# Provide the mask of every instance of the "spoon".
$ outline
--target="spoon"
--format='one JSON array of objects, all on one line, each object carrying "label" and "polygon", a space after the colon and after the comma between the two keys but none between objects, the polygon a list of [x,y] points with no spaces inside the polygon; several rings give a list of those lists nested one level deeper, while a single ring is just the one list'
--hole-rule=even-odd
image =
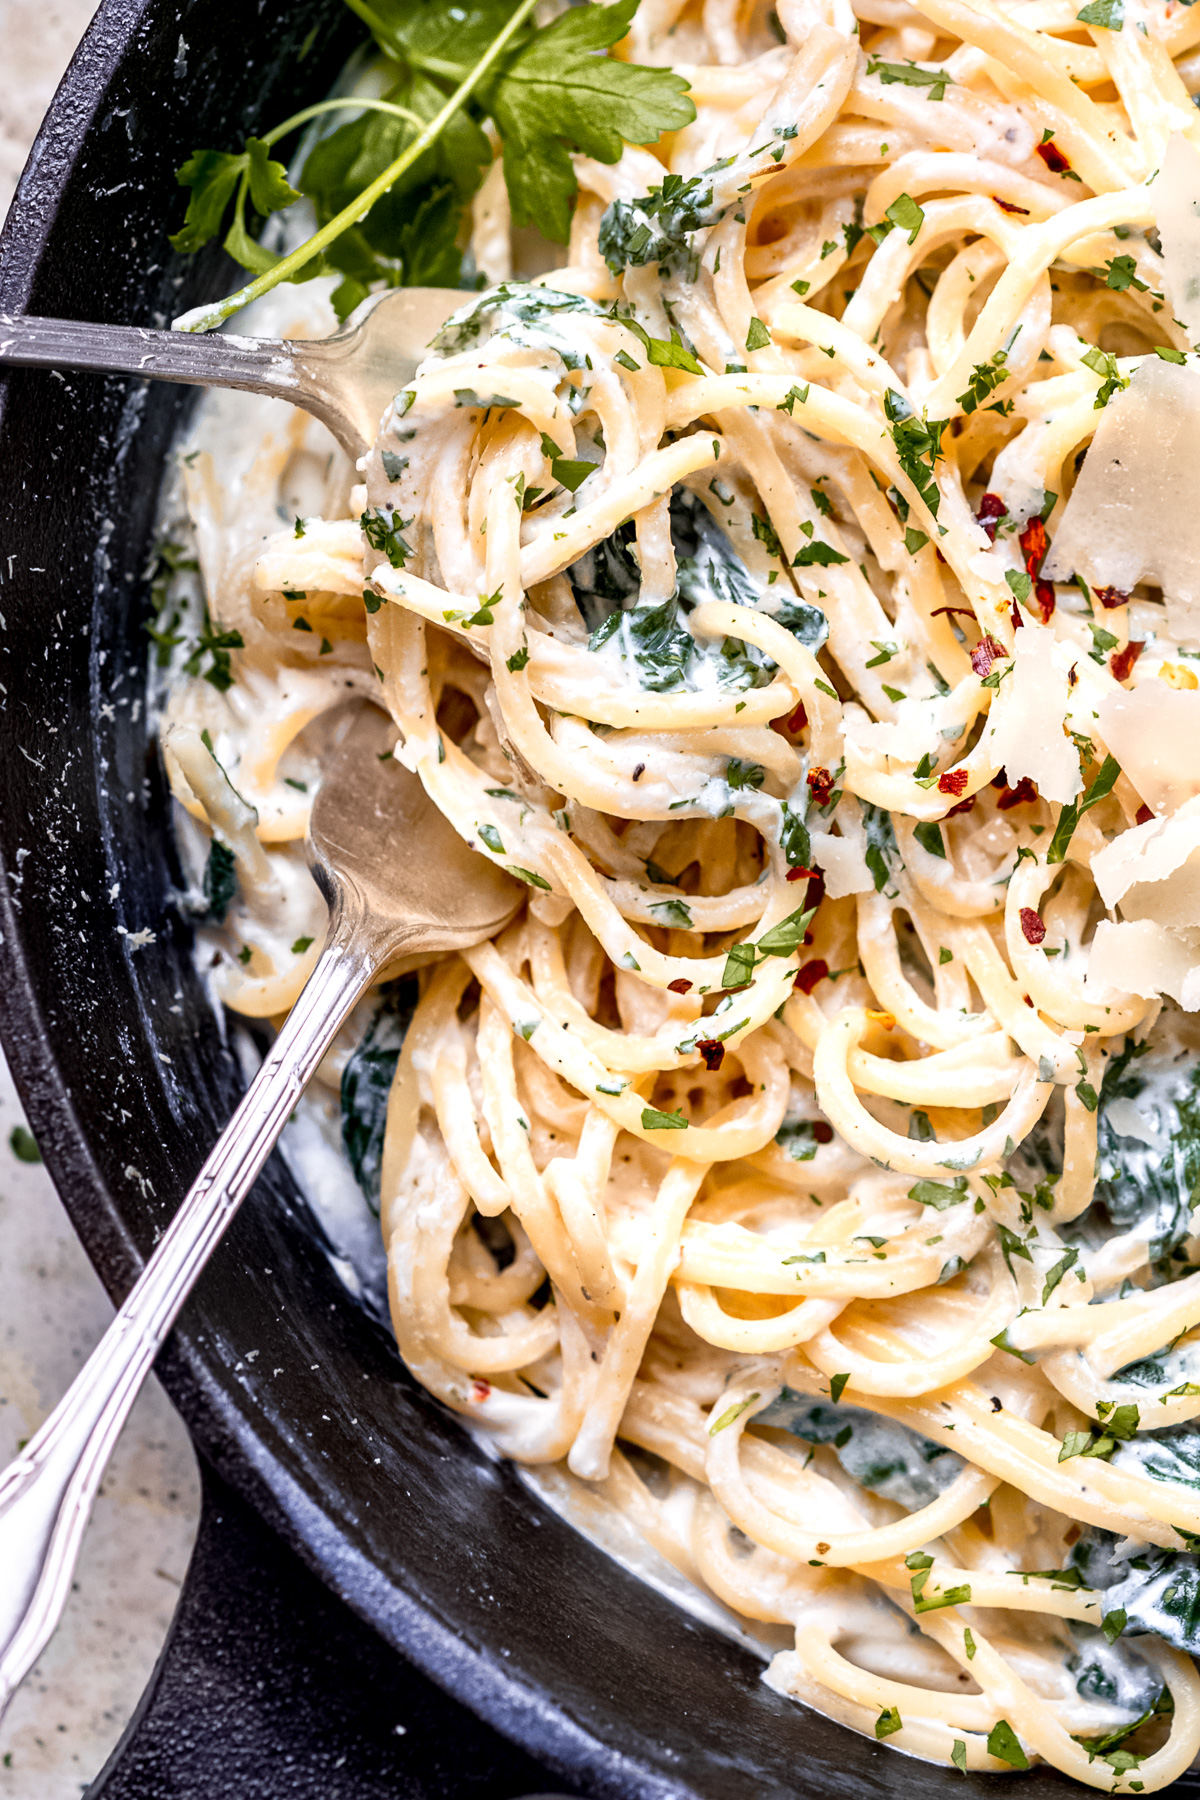
[{"label": "spoon", "polygon": [[414,287],[389,291],[364,301],[339,332],[322,339],[279,341],[220,333],[206,335],[0,314],[0,365],[127,374],[177,383],[245,389],[289,401],[323,421],[355,464],[374,444],[385,407],[412,376],[436,330],[471,296],[458,290]]},{"label": "spoon", "polygon": [[465,948],[493,934],[515,914],[525,890],[487,858],[471,850],[426,794],[418,778],[387,753],[395,739],[395,726],[370,703],[361,703],[313,802],[308,846],[310,865],[331,913],[323,953],[258,1072],[129,1295],[67,1394],[0,1478],[0,1714],[50,1638],[65,1602],[93,1499],[127,1415],[177,1314],[259,1172],[295,1105],[347,1016],[371,982],[399,957]]}]

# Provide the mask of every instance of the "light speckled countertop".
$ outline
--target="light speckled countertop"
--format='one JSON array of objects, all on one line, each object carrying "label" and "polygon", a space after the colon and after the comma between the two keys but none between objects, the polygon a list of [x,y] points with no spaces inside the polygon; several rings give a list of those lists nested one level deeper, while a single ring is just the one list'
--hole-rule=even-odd
[{"label": "light speckled countertop", "polygon": [[[183,1425],[153,1380],[135,1408],[102,1487],[63,1623],[0,1726],[0,1800],[76,1800],[102,1766],[139,1698],[167,1631],[195,1535],[199,1496],[194,1456]],[[4,1466],[59,1398],[104,1329],[112,1310],[43,1168],[20,1161],[10,1150],[10,1133],[23,1120],[7,1071],[0,1062],[0,1466]],[[94,12],[93,0],[0,0],[0,218],[6,211],[34,135],[70,55]]]}]

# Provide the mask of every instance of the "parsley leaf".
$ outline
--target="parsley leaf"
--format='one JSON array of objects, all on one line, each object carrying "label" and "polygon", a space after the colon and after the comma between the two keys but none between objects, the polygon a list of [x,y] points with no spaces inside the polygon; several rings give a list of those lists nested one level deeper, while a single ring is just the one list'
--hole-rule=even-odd
[{"label": "parsley leaf", "polygon": [[1138,279],[1136,272],[1136,262],[1131,254],[1122,254],[1110,260],[1105,269],[1106,286],[1113,291],[1122,292],[1131,287],[1138,291],[1147,291],[1147,284]]},{"label": "parsley leaf", "polygon": [[944,100],[946,85],[953,85],[953,77],[943,68],[929,69],[923,68],[914,63],[892,63],[868,56],[867,75],[878,75],[883,85],[903,84],[913,87],[925,87],[929,89],[928,100],[940,102]]},{"label": "parsley leaf", "polygon": [[1000,1718],[988,1734],[987,1747],[989,1754],[1007,1763],[1015,1769],[1024,1770],[1030,1768],[1029,1760],[1021,1745],[1017,1736],[1012,1727],[1006,1719]]},{"label": "parsley leaf", "polygon": [[1091,788],[1078,800],[1062,807],[1046,858],[1048,864],[1059,863],[1063,861],[1080,818],[1110,793],[1121,770],[1114,757],[1108,753]]},{"label": "parsley leaf", "polygon": [[696,375],[703,375],[703,370],[692,350],[683,344],[679,331],[672,325],[670,341],[651,337],[634,317],[621,313],[615,305],[611,314],[607,315],[623,325],[639,338],[646,350],[649,363],[653,366],[678,368]]},{"label": "parsley leaf", "polygon": [[236,190],[248,161],[247,156],[210,150],[194,151],[176,173],[178,185],[191,189],[183,227],[169,238],[173,248],[185,254],[198,250],[220,232],[226,209]]},{"label": "parsley leaf", "polygon": [[667,69],[644,68],[596,55],[626,36],[639,0],[615,0],[614,5],[573,7],[519,50],[482,97],[499,129],[504,147],[504,169],[515,225],[537,224],[544,234],[564,244],[569,236],[571,207],[577,186],[568,151],[572,148],[609,165],[618,161],[625,141],[638,144],[654,143],[662,131],[678,129],[695,119],[695,107],[685,96],[686,80]]},{"label": "parsley leaf", "polygon": [[908,241],[910,245],[914,243],[924,222],[925,215],[923,210],[905,191],[886,210],[885,216],[892,225],[909,233]]},{"label": "parsley leaf", "polygon": [[[225,248],[259,279],[182,321],[191,329],[209,329],[282,279],[306,279],[334,267],[344,276],[332,299],[342,318],[378,285],[458,285],[462,278],[462,217],[494,155],[482,123],[489,115],[499,141],[513,215],[518,224],[534,220],[546,234],[566,243],[577,185],[568,153],[578,149],[607,164],[618,160],[625,141],[648,143],[695,118],[685,79],[667,69],[638,67],[604,54],[626,34],[639,0],[574,8],[541,29],[530,20],[531,0],[355,0],[347,1],[368,25],[383,54],[367,70],[382,79],[380,98],[356,94],[306,108],[236,151],[196,149],[176,177],[191,192],[186,217],[172,242],[189,254],[219,234],[232,204]],[[318,233],[282,258],[259,246],[245,225],[245,202],[265,216],[299,198],[268,149],[317,115],[340,107],[359,115],[316,141],[305,160],[297,188],[315,204]]]},{"label": "parsley leaf", "polygon": [[1078,21],[1112,31],[1122,31],[1124,19],[1124,7],[1123,0],[1091,0],[1076,16]]},{"label": "parsley leaf", "polygon": [[1120,376],[1115,355],[1092,346],[1082,357],[1081,362],[1103,378],[1095,398],[1094,409],[1099,410],[1106,406],[1115,393],[1129,386],[1129,378]]},{"label": "parsley leaf", "polygon": [[908,1193],[908,1198],[922,1205],[928,1205],[938,1212],[968,1200],[967,1184],[965,1176],[956,1176],[950,1185],[929,1179],[920,1179]]},{"label": "parsley leaf", "polygon": [[902,471],[914,485],[931,514],[937,517],[940,495],[932,473],[940,453],[941,440],[947,421],[928,421],[914,414],[910,403],[896,390],[888,389],[885,394],[884,409]]},{"label": "parsley leaf", "polygon": [[361,514],[360,525],[368,544],[374,549],[385,556],[392,567],[403,570],[407,558],[414,553],[401,534],[413,522],[398,517],[393,508],[377,508]]},{"label": "parsley leaf", "polygon": [[867,835],[866,864],[872,875],[876,893],[885,891],[891,879],[893,866],[902,866],[890,815],[886,810],[870,804],[860,802],[863,821]]},{"label": "parsley leaf", "polygon": [[848,562],[849,558],[821,541],[816,541],[802,546],[793,560],[793,567],[829,567]]},{"label": "parsley leaf", "polygon": [[643,1109],[641,1118],[642,1128],[648,1130],[671,1129],[687,1129],[689,1122],[679,1112],[665,1112],[648,1107]]},{"label": "parsley leaf", "polygon": [[1000,349],[988,361],[977,365],[973,368],[966,392],[957,397],[957,403],[968,416],[985,402],[1000,384],[1008,378],[1006,365],[1008,358],[1006,350]]}]

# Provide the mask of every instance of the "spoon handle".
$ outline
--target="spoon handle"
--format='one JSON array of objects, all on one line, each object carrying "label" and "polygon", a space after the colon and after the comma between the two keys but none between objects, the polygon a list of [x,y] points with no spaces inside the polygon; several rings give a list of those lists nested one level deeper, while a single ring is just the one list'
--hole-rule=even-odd
[{"label": "spoon handle", "polygon": [[67,1595],[93,1499],[127,1415],[180,1308],[261,1169],[285,1123],[335,1035],[363,991],[397,949],[397,930],[374,931],[358,906],[335,906],[324,952],[256,1076],[126,1300],[66,1395],[0,1479],[0,1716],[54,1630]]}]

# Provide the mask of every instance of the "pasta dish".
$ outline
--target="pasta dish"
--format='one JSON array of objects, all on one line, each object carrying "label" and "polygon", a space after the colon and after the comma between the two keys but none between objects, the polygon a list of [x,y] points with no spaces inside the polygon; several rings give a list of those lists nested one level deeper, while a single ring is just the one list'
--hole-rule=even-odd
[{"label": "pasta dish", "polygon": [[[1155,1792],[1187,1770],[1200,1747],[1200,1241],[1191,1212],[1200,1196],[1200,557],[1190,457],[1199,448],[1200,12],[1174,0],[745,0],[645,0],[609,60],[673,72],[690,103],[656,139],[572,156],[579,192],[558,264],[524,279],[496,140],[469,208],[471,268],[479,274],[355,470],[303,414],[243,395],[210,400],[184,451],[153,632],[167,680],[161,725],[205,971],[233,1015],[278,1023],[320,956],[325,910],[303,860],[307,810],[348,699],[365,696],[391,714],[399,757],[467,841],[527,885],[527,905],[493,941],[394,975],[359,1006],[306,1105],[380,1215],[395,1336],[412,1374],[510,1459],[565,1467],[758,1639],[774,1687],[898,1751],[999,1775],[1042,1761],[1102,1791]],[[238,329],[330,331],[329,282],[279,291]]]}]

